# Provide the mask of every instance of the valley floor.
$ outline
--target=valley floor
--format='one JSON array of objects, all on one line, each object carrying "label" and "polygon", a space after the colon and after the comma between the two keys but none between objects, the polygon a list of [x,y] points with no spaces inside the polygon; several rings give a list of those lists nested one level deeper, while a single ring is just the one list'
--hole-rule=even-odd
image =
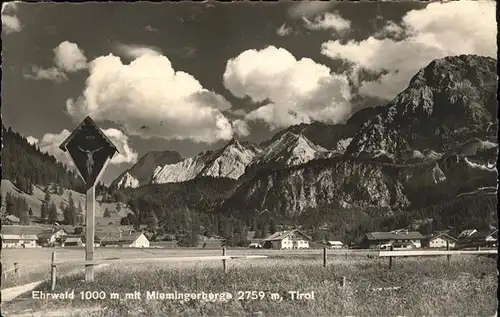
[{"label": "valley floor", "polygon": [[[96,271],[96,281],[91,284],[82,283],[83,273],[73,274],[59,279],[55,292],[75,291],[75,299],[33,299],[31,293],[24,294],[11,302],[2,304],[2,310],[5,316],[37,316],[34,312],[51,312],[51,316],[245,316],[253,315],[268,316],[341,316],[352,315],[375,316],[468,316],[494,316],[496,309],[497,276],[495,260],[484,256],[452,256],[449,266],[445,257],[407,258],[395,258],[392,269],[388,269],[387,260],[355,253],[329,257],[327,267],[322,266],[321,250],[303,251],[277,258],[277,251],[247,250],[229,250],[228,254],[268,253],[270,257],[266,259],[228,261],[228,272],[223,273],[221,261],[207,262],[113,264]],[[232,299],[209,301],[197,300],[147,299],[148,291],[162,293],[231,293]],[[314,298],[292,299],[290,291],[314,292]],[[97,291],[104,299],[80,299],[80,292]],[[177,250],[185,256],[202,256],[199,252],[191,250]],[[199,250],[205,255],[220,255],[220,250]],[[49,282],[43,282],[36,290],[49,291]],[[346,282],[345,287],[340,286],[344,276]],[[111,298],[112,294],[117,294],[116,298]]]}]

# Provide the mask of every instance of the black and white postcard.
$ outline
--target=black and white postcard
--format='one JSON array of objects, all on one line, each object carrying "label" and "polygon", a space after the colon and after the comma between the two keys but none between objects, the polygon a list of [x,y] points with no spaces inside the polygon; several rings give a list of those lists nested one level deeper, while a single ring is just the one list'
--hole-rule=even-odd
[{"label": "black and white postcard", "polygon": [[333,316],[497,316],[498,160],[497,43],[496,5],[494,1],[412,1],[146,2],[13,2],[2,3],[2,63],[1,92],[2,141],[1,218],[1,316],[50,316],[99,317],[180,316],[282,317]]}]

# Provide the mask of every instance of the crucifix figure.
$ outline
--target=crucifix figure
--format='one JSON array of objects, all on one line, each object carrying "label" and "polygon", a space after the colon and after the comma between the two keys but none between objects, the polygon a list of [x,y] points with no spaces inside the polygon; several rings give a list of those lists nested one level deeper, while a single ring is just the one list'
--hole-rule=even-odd
[{"label": "crucifix figure", "polygon": [[88,176],[92,175],[92,171],[94,166],[94,159],[93,157],[94,153],[102,149],[102,147],[92,150],[85,150],[78,146],[78,149],[83,152],[87,155],[86,164],[86,168],[87,174]]}]

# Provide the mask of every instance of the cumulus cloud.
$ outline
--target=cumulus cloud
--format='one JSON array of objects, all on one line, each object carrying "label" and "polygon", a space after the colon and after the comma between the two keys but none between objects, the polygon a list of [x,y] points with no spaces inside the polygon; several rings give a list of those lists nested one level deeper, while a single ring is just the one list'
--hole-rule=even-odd
[{"label": "cumulus cloud", "polygon": [[1,16],[2,24],[2,28],[7,34],[21,31],[22,27],[20,21],[16,15],[17,7],[17,2],[2,2]]},{"label": "cumulus cloud", "polygon": [[54,58],[55,64],[60,70],[68,72],[75,72],[79,70],[87,68],[87,59],[84,54],[83,50],[79,48],[77,44],[68,41],[64,41],[57,46],[54,50],[55,57]]},{"label": "cumulus cloud", "polygon": [[240,136],[247,136],[251,133],[250,132],[247,122],[244,122],[246,121],[239,119],[237,119],[233,121],[233,127],[236,134]]},{"label": "cumulus cloud", "polygon": [[77,44],[67,41],[61,43],[53,50],[54,54],[54,62],[56,66],[45,68],[34,65],[31,66],[31,71],[25,71],[23,74],[24,78],[35,80],[49,80],[60,83],[68,79],[66,73],[75,72],[87,68],[87,59],[84,54],[83,50],[79,48]]},{"label": "cumulus cloud", "polygon": [[321,51],[326,56],[347,60],[354,64],[353,69],[362,68],[372,71],[387,71],[377,80],[360,82],[359,94],[391,100],[408,85],[409,80],[419,69],[425,66],[435,59],[451,55],[468,54],[475,54],[495,57],[497,48],[496,41],[497,32],[495,14],[495,3],[482,1],[454,1],[443,3],[437,2],[431,3],[423,9],[409,11],[403,18],[399,28],[394,24],[387,24],[384,32],[391,32],[402,35],[402,28],[407,36],[400,40],[389,38],[378,38],[372,36],[362,41],[352,41],[345,43],[335,40],[323,43]]},{"label": "cumulus cloud", "polygon": [[162,55],[161,51],[157,48],[153,46],[138,45],[132,44],[118,44],[114,47],[117,54],[128,58],[132,60],[140,57],[144,55],[160,56]]},{"label": "cumulus cloud", "polygon": [[[71,158],[67,153],[62,151],[59,147],[64,140],[70,135],[70,131],[65,129],[58,133],[48,133],[43,136],[41,140],[31,136],[30,135],[27,139],[30,144],[37,144],[41,152],[44,152],[54,156],[58,161],[73,169],[75,166]],[[111,128],[103,130],[103,131],[117,148],[120,153],[116,153],[109,164],[136,163],[139,154],[130,147],[128,137],[119,130]]]},{"label": "cumulus cloud", "polygon": [[118,57],[111,54],[99,57],[89,63],[89,74],[83,94],[77,99],[68,99],[66,103],[67,113],[77,120],[82,120],[87,114],[97,121],[108,120],[120,123],[121,127],[130,135],[136,135],[144,138],[187,139],[197,142],[213,143],[219,140],[230,140],[233,135],[233,126],[221,111],[229,109],[231,105],[224,97],[203,88],[201,84],[190,74],[180,71],[175,71],[167,56],[147,53],[141,55],[128,64],[124,64]]},{"label": "cumulus cloud", "polygon": [[23,73],[23,77],[28,79],[37,80],[49,80],[53,81],[57,83],[61,83],[67,79],[66,74],[57,67],[46,68],[46,69],[33,65],[32,64],[30,72],[26,71]]},{"label": "cumulus cloud", "polygon": [[335,1],[301,1],[295,4],[289,9],[288,13],[291,18],[295,18],[310,17],[320,14],[327,11],[336,5]]},{"label": "cumulus cloud", "polygon": [[307,17],[303,16],[304,25],[307,29],[314,30],[333,30],[337,32],[347,31],[351,26],[351,22],[342,18],[341,16],[336,13],[325,13],[324,15],[316,17],[314,20],[310,21]]},{"label": "cumulus cloud", "polygon": [[245,120],[262,121],[268,124],[271,129],[283,127],[304,122],[318,121],[336,123],[344,120],[350,112],[350,102],[351,94],[347,77],[341,74],[333,74],[329,68],[308,58],[298,60],[285,49],[270,46],[262,50],[248,50],[231,59],[227,63],[223,78],[225,87],[235,96],[239,98],[249,97],[256,103],[264,103],[264,105],[246,115]]}]

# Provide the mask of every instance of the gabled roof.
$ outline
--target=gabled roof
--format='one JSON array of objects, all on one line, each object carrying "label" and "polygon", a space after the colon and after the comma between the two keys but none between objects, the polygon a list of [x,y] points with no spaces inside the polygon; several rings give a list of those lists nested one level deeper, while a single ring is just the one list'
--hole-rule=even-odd
[{"label": "gabled roof", "polygon": [[458,237],[459,241],[460,239],[464,239],[470,237],[478,231],[475,229],[468,229],[463,231],[458,235],[457,239]]},{"label": "gabled roof", "polygon": [[421,240],[425,238],[420,232],[414,231],[400,231],[398,232],[376,232],[366,233],[365,235],[368,240],[397,240],[402,239]]},{"label": "gabled roof", "polygon": [[265,241],[272,241],[281,240],[287,237],[293,233],[297,233],[296,232],[303,236],[309,240],[312,240],[312,238],[300,231],[296,229],[292,230],[279,231],[273,234],[262,240]]},{"label": "gabled roof", "polygon": [[459,240],[446,233],[441,233],[436,235],[431,236],[427,237],[429,238],[429,241],[434,240],[438,238],[443,238],[441,239],[447,240],[451,242],[456,242]]},{"label": "gabled roof", "polygon": [[20,240],[21,238],[21,236],[17,234],[3,234],[3,232],[0,236],[1,236],[2,240]]},{"label": "gabled roof", "polygon": [[130,244],[134,242],[142,235],[145,235],[141,232],[133,232],[130,234],[124,234],[123,232],[120,238],[119,234],[108,235],[101,239],[102,244],[103,243],[113,243],[126,244]]},{"label": "gabled roof", "polygon": [[488,238],[492,238],[497,239],[498,232],[498,228],[490,232],[482,231],[477,231],[468,237],[468,240],[483,240]]},{"label": "gabled roof", "polygon": [[59,228],[54,230],[50,229],[45,230],[37,234],[38,238],[41,239],[49,238],[60,231],[62,231],[67,234],[68,232],[65,230],[61,228]]},{"label": "gabled roof", "polygon": [[104,137],[103,138],[110,147],[116,151],[114,152],[120,153],[114,144],[88,115],[73,131],[63,142],[59,147],[62,151],[66,152],[66,147],[67,145],[75,136],[81,129],[83,126],[88,125],[93,126],[100,136]]},{"label": "gabled roof", "polygon": [[19,226],[15,225],[13,226],[5,225],[1,227],[1,233],[4,234],[9,234],[22,235],[20,234],[29,235],[37,235],[41,232],[47,230],[47,227],[43,227],[23,226]]}]

